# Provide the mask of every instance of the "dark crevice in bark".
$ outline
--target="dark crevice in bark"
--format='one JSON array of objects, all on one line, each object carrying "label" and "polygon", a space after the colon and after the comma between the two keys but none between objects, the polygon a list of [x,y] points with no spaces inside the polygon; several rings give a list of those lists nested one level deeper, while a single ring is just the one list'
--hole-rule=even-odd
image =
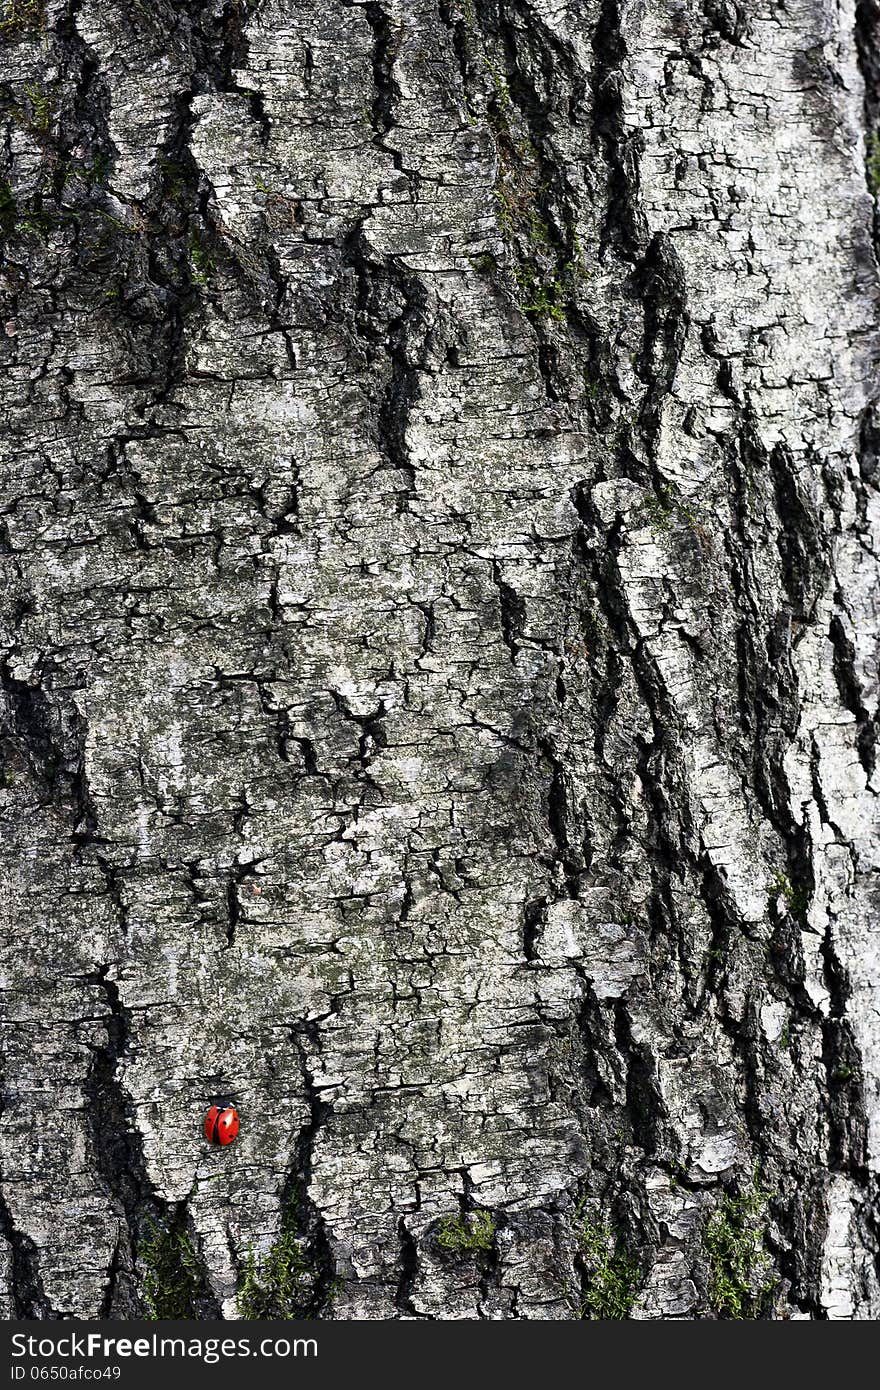
[{"label": "dark crevice in bark", "polygon": [[581,1046],[576,1091],[577,1101],[584,1111],[601,1110],[611,1115],[616,1108],[613,1096],[601,1074],[599,1060],[607,1050],[600,1044],[604,1032],[600,1007],[590,982],[581,973],[583,982],[583,997],[577,1014],[576,1023]]},{"label": "dark crevice in bark", "polygon": [[[373,77],[375,93],[372,111],[374,129],[379,137],[384,137],[393,126],[397,105],[400,99],[400,89],[394,75],[394,65],[403,39],[404,23],[393,24],[390,16],[379,3],[368,3],[355,7],[362,10],[373,33],[374,43],[372,54]],[[399,152],[393,150],[380,139],[377,143],[382,150],[399,158]]]},{"label": "dark crevice in bark", "polygon": [[780,525],[777,541],[782,564],[782,577],[794,617],[803,623],[811,618],[820,589],[827,578],[829,570],[820,518],[800,484],[794,462],[786,448],[778,446],[770,452],[768,460],[773,480]]},{"label": "dark crevice in bark", "polygon": [[371,110],[371,119],[374,132],[373,141],[376,148],[391,158],[394,168],[406,176],[412,200],[417,201],[421,179],[418,170],[405,167],[401,151],[386,138],[394,127],[397,107],[401,97],[400,88],[394,74],[394,67],[407,27],[406,19],[393,23],[391,16],[374,0],[365,4],[344,0],[345,4],[362,11],[372,31],[374,40],[371,58],[374,88],[374,97]]},{"label": "dark crevice in bark", "polygon": [[390,376],[379,410],[377,422],[377,444],[387,455],[390,463],[400,474],[405,489],[397,497],[397,511],[405,510],[407,496],[415,490],[416,477],[407,440],[407,428],[411,412],[420,395],[419,370],[424,361],[427,294],[417,277],[411,277],[394,268],[393,276],[403,300],[401,315],[388,323],[387,350],[390,366]]},{"label": "dark crevice in bark", "polygon": [[823,1020],[822,1037],[822,1060],[828,1080],[827,1105],[830,1141],[829,1163],[832,1169],[849,1173],[865,1186],[871,1184],[866,1159],[867,1122],[864,1107],[861,1058],[849,1021],[839,1013],[842,988],[835,990],[837,997],[831,1017]]},{"label": "dark crevice in bark", "polygon": [[581,367],[574,352],[596,353],[598,334],[583,301],[584,251],[578,233],[578,197],[568,161],[557,146],[558,109],[563,108],[572,127],[586,123],[586,81],[573,48],[526,5],[500,6],[492,0],[474,7],[483,43],[482,78],[489,89],[485,117],[497,151],[496,199],[499,229],[504,236],[508,274],[505,289],[534,332],[537,367],[547,400],[568,409],[580,392]]},{"label": "dark crevice in bark", "polygon": [[[80,36],[76,23],[80,8],[80,0],[73,0],[54,24],[54,32],[57,37],[56,51],[60,67],[60,84],[65,94],[70,93],[70,118],[59,121],[58,144],[62,168],[70,166],[74,148],[85,145],[86,159],[108,161],[113,157],[107,126],[110,107],[110,96],[106,80],[100,73],[97,60]],[[59,200],[64,185],[56,189]]]},{"label": "dark crevice in bark", "polygon": [[132,1300],[128,1287],[123,1286],[131,1284],[130,1267],[130,1242],[120,1237],[114,1245],[110,1265],[107,1272],[107,1286],[103,1301],[98,1312],[98,1319],[104,1320],[127,1317],[129,1310],[132,1317],[136,1317],[140,1310],[136,1301]]},{"label": "dark crevice in bark", "polygon": [[869,489],[876,489],[880,484],[880,402],[875,400],[869,403],[863,411],[859,431],[858,461],[860,478],[859,483],[856,487],[856,498],[858,513],[858,533],[865,536],[864,545],[869,545],[868,537],[871,525],[868,513]]},{"label": "dark crevice in bark", "polygon": [[[802,918],[813,892],[812,848],[805,826],[793,816],[785,759],[791,740],[796,736],[802,700],[791,651],[800,625],[808,619],[828,570],[815,512],[802,494],[790,459],[782,449],[768,455],[757,440],[752,421],[747,420],[731,458],[733,487],[732,504],[735,527],[725,540],[729,563],[728,571],[741,618],[737,631],[737,674],[740,723],[749,743],[750,782],[763,813],[779,835],[784,856],[789,910],[797,903],[796,917]],[[764,474],[767,469],[782,524],[777,540],[782,581],[790,607],[769,620],[762,610],[754,567],[752,533],[755,511],[766,498]]]},{"label": "dark crevice in bark", "polygon": [[602,0],[598,21],[593,34],[593,127],[596,140],[603,151],[608,173],[608,204],[599,252],[601,258],[606,248],[611,247],[626,260],[638,262],[648,239],[647,226],[640,204],[638,164],[641,147],[640,137],[630,132],[624,117],[622,64],[627,53],[622,24],[623,5],[620,0]]},{"label": "dark crevice in bark", "polygon": [[710,992],[718,998],[722,997],[731,953],[731,945],[735,929],[728,907],[723,883],[709,860],[705,858],[703,862],[700,889],[701,898],[706,908],[711,928],[711,935],[706,953],[704,970],[705,986],[698,1004],[698,1011],[703,1012]]},{"label": "dark crevice in bark", "polygon": [[666,1110],[657,1080],[656,1064],[649,1047],[633,1040],[631,1021],[626,1006],[619,1002],[614,1009],[614,1036],[619,1051],[626,1064],[626,1086],[627,1116],[631,1124],[634,1140],[649,1158],[661,1147]]},{"label": "dark crevice in bark", "polygon": [[54,1320],[57,1316],[53,1311],[46,1297],[39,1271],[39,1254],[34,1242],[26,1235],[17,1229],[12,1219],[6,1200],[0,1186],[0,1236],[7,1244],[10,1256],[10,1293],[14,1314],[17,1319],[35,1319]]},{"label": "dark crevice in bark", "polygon": [[550,830],[556,850],[556,859],[562,871],[567,896],[577,898],[579,877],[584,868],[579,850],[571,841],[569,834],[569,808],[564,765],[548,737],[537,740],[537,751],[550,767],[550,778],[547,790],[547,813]]},{"label": "dark crevice in bark", "polygon": [[501,577],[501,572],[497,560],[493,560],[492,565],[493,581],[498,591],[502,638],[511,655],[511,660],[515,663],[526,615],[525,603],[516,590]]},{"label": "dark crevice in bark", "polygon": [[[858,728],[857,746],[859,757],[867,779],[872,779],[876,763],[877,721],[862,703],[862,687],[856,675],[855,665],[856,657],[854,645],[846,633],[839,615],[835,614],[831,618],[829,634],[834,654],[833,669],[842,705],[854,715]],[[843,608],[842,596],[838,596],[838,605]]]},{"label": "dark crevice in bark", "polygon": [[205,204],[199,172],[189,148],[193,123],[192,106],[193,90],[176,97],[172,130],[161,151],[157,163],[158,172],[145,209],[153,233],[146,240],[144,274],[146,293],[144,297],[141,276],[136,277],[130,293],[124,290],[122,302],[126,312],[139,316],[139,300],[148,323],[148,348],[156,383],[153,407],[170,405],[175,389],[184,375],[185,324],[196,293],[188,251],[196,210]]},{"label": "dark crevice in bark", "polygon": [[407,1317],[420,1317],[413,1304],[412,1296],[419,1271],[418,1247],[412,1234],[407,1227],[405,1218],[401,1216],[398,1221],[398,1231],[400,1244],[399,1265],[399,1277],[395,1295],[395,1305],[399,1312]]},{"label": "dark crevice in bark", "polygon": [[380,393],[365,371],[362,386],[372,399],[375,446],[401,478],[402,485],[395,502],[397,512],[406,511],[417,481],[406,436],[411,412],[421,395],[420,375],[426,364],[430,331],[428,320],[428,293],[421,280],[392,258],[378,264],[368,245],[362,221],[357,223],[345,241],[343,252],[345,263],[354,270],[356,287],[354,323],[367,354],[367,366],[381,365],[382,388]]},{"label": "dark crevice in bark", "polygon": [[855,38],[859,64],[864,82],[864,120],[867,158],[866,179],[870,191],[874,196],[873,241],[875,257],[880,258],[880,209],[878,205],[880,160],[880,3],[876,0],[857,0],[855,11]]},{"label": "dark crevice in bark", "polygon": [[702,8],[707,20],[718,34],[729,43],[737,47],[745,47],[745,40],[749,37],[751,30],[751,19],[746,5],[738,0],[702,0]]},{"label": "dark crevice in bark", "polygon": [[480,1318],[487,1317],[486,1309],[493,1295],[500,1291],[503,1270],[499,1250],[497,1231],[503,1227],[504,1221],[503,1215],[500,1220],[496,1219],[496,1232],[489,1250],[482,1254],[479,1260],[479,1296],[477,1310]]},{"label": "dark crevice in bark", "polygon": [[63,799],[64,789],[56,790],[59,773],[64,759],[56,742],[47,700],[43,690],[11,676],[5,661],[0,668],[0,678],[5,699],[4,733],[25,750],[27,761],[33,774],[39,777],[46,787],[49,797]]},{"label": "dark crevice in bark", "polygon": [[293,1164],[284,1195],[285,1206],[294,1206],[300,1231],[306,1240],[312,1269],[315,1277],[308,1312],[318,1318],[328,1312],[337,1286],[336,1263],[327,1227],[323,1215],[310,1196],[314,1150],[317,1136],[331,1115],[331,1108],[321,1097],[320,1090],[316,1087],[309,1052],[320,1054],[320,1031],[318,1023],[304,1023],[293,1031],[293,1041],[299,1056],[303,1086],[310,1114],[309,1121],[300,1133]]},{"label": "dark crevice in bark", "polygon": [[[237,86],[232,79],[233,66],[246,60],[241,30],[247,12],[244,6],[231,4],[176,12],[173,19],[177,57],[189,71],[189,87],[174,98],[172,129],[158,152],[152,187],[137,212],[144,226],[127,236],[115,229],[111,273],[118,278],[118,304],[103,308],[110,318],[139,326],[146,372],[155,382],[153,408],[174,406],[174,395],[185,376],[183,357],[186,320],[202,294],[209,292],[195,263],[200,259],[238,266],[238,251],[221,232],[214,214],[209,189],[190,152],[193,123],[192,102],[195,95],[212,90],[241,94],[265,143],[268,133],[268,122],[259,95]],[[263,267],[271,279],[271,264]]]},{"label": "dark crevice in bark", "polygon": [[799,1309],[815,1320],[822,1320],[824,1316],[821,1299],[823,1248],[827,1233],[827,1214],[825,1180],[811,1180],[791,1191],[779,1193],[775,1200],[774,1211],[783,1240],[770,1242],[780,1275],[790,1286],[790,1298]]},{"label": "dark crevice in bark", "polygon": [[110,966],[102,966],[84,982],[96,985],[102,991],[109,1011],[103,1019],[107,1040],[103,1048],[95,1050],[87,1084],[90,1105],[88,1114],[95,1162],[99,1173],[133,1225],[137,1213],[151,1197],[139,1135],[129,1099],[119,1080],[118,1069],[125,1052],[129,1035],[129,1015],[121,1001],[117,984],[109,975]]},{"label": "dark crevice in bark", "polygon": [[663,399],[672,390],[688,330],[687,297],[684,268],[670,238],[658,233],[652,239],[634,275],[634,281],[644,312],[644,337],[639,370],[648,387],[641,410],[641,422],[649,441],[655,438],[660,425],[659,412]]},{"label": "dark crevice in bark", "polygon": [[532,963],[538,959],[540,941],[547,919],[547,908],[551,900],[547,897],[528,899],[523,906],[523,953],[526,961]]},{"label": "dark crevice in bark", "polygon": [[238,890],[238,880],[231,878],[227,884],[226,897],[227,910],[226,947],[231,948],[235,945],[237,929],[241,918],[241,911]]},{"label": "dark crevice in bark", "polygon": [[[461,83],[462,94],[469,111],[472,111],[473,81],[472,65],[474,58],[470,14],[466,19],[463,6],[457,10],[455,0],[439,0],[438,13],[443,23],[450,32],[453,52],[456,62]],[[474,21],[478,20],[475,4],[472,11]]]},{"label": "dark crevice in bark", "polygon": [[[151,1212],[143,1220],[139,1234],[139,1255],[145,1265],[145,1282],[152,1277],[154,1284],[153,1293],[158,1305],[153,1313],[147,1306],[147,1311],[161,1319],[167,1318],[190,1320],[219,1320],[221,1315],[219,1302],[210,1285],[204,1263],[199,1252],[199,1240],[189,1217],[186,1202],[166,1203],[156,1201]],[[161,1244],[157,1255],[156,1240]]]},{"label": "dark crevice in bark", "polygon": [[494,72],[490,59],[486,60],[495,91],[489,102],[495,106],[497,118],[504,119],[497,109],[509,99],[518,111],[539,164],[539,197],[570,211],[574,203],[567,169],[557,153],[554,138],[556,100],[564,99],[567,120],[574,126],[580,125],[586,85],[576,54],[570,44],[559,36],[525,0],[514,0],[509,6],[494,0],[475,0],[474,11],[486,41],[495,46],[503,63],[503,72]]},{"label": "dark crevice in bark", "polygon": [[[31,684],[11,676],[6,659],[0,659],[0,689],[4,697],[5,708],[0,719],[0,731],[28,768],[33,782],[47,802],[53,805],[70,825],[73,832],[71,838],[75,844],[87,843],[95,836],[96,816],[90,799],[84,771],[83,724],[66,691],[55,693],[49,684]],[[52,679],[44,672],[44,683]]]},{"label": "dark crevice in bark", "polygon": [[[103,1018],[108,1041],[104,1047],[95,1049],[85,1088],[87,1098],[86,1125],[94,1167],[101,1184],[111,1198],[123,1224],[114,1247],[104,1300],[104,1317],[127,1318],[144,1316],[143,1297],[134,1264],[140,1242],[154,1228],[169,1229],[185,1221],[184,1208],[170,1207],[158,1198],[147,1174],[139,1131],[130,1098],[119,1081],[119,1067],[128,1046],[130,1019],[114,980],[109,977],[109,966],[103,966],[83,981],[101,988],[110,1012]],[[203,1316],[216,1315],[216,1306],[203,1291]]]}]

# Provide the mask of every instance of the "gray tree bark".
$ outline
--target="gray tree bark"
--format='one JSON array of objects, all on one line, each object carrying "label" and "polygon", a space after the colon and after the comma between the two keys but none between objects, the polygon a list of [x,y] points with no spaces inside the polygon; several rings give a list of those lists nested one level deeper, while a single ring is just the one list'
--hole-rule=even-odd
[{"label": "gray tree bark", "polygon": [[[3,1007],[0,1245],[6,1316],[252,1315],[279,1310],[326,1318],[878,1317],[880,1081],[876,731],[880,541],[876,191],[880,7],[851,0],[205,0],[4,0],[0,44],[3,149],[2,759]],[[223,1097],[241,1111],[240,1140],[218,1151],[200,1138],[205,1107]]]}]

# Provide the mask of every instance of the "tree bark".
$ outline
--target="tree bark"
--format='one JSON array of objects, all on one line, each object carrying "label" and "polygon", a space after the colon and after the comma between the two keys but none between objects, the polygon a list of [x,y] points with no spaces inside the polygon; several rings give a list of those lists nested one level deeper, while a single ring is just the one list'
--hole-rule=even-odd
[{"label": "tree bark", "polygon": [[[232,1318],[285,1308],[323,1318],[877,1318],[880,1059],[876,730],[880,551],[876,191],[880,10],[875,0],[249,0],[179,0],[121,6],[98,0],[16,0],[0,25],[3,152],[2,760],[4,1074],[2,1084],[0,1251],[7,1317],[123,1317],[165,1310]],[[202,1114],[221,1098],[240,1109],[241,1137],[223,1150],[201,1140]]]}]

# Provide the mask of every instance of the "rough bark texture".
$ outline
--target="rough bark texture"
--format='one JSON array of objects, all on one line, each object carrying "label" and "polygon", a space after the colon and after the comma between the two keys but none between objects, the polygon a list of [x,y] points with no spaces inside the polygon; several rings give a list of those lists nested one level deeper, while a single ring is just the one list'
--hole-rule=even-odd
[{"label": "rough bark texture", "polygon": [[[192,1244],[199,1273],[187,1297],[195,1315],[239,1317],[248,1271],[268,1288],[285,1238],[295,1251],[295,1311],[325,1318],[576,1318],[616,1308],[637,1318],[740,1316],[863,1318],[880,1316],[877,1261],[880,1083],[876,725],[878,702],[878,278],[873,239],[880,7],[851,0],[226,0],[16,0],[0,24],[3,183],[2,785],[5,1065],[2,1086],[0,1249],[7,1317],[124,1316],[149,1308],[157,1238]],[[241,1110],[241,1139],[220,1152],[199,1137],[204,1108],[222,1096]]]}]

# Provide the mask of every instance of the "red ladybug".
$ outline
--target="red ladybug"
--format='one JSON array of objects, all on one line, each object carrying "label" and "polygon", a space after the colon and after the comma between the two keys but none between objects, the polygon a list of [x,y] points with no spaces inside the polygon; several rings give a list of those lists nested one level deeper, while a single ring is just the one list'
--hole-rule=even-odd
[{"label": "red ladybug", "polygon": [[225,1146],[233,1142],[239,1133],[240,1121],[237,1110],[231,1105],[215,1105],[211,1106],[205,1117],[204,1126],[204,1134],[209,1143]]}]

